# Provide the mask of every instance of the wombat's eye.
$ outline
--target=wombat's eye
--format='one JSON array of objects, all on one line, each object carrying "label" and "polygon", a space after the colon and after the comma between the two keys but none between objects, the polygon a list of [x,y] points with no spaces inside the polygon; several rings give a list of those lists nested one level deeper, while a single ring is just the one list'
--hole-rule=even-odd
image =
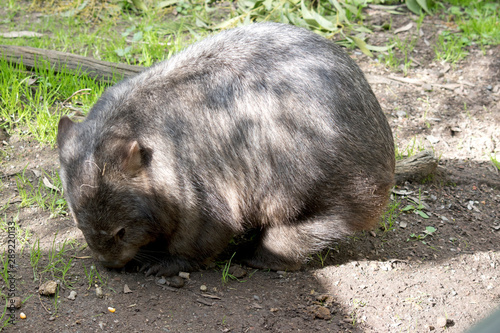
[{"label": "wombat's eye", "polygon": [[121,228],[116,234],[116,235],[119,239],[123,239],[123,238],[125,234],[125,228]]}]

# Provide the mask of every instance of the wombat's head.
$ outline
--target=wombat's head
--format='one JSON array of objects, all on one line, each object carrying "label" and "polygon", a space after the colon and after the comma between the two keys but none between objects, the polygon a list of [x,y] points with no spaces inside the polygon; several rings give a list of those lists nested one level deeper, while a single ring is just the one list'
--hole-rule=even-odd
[{"label": "wombat's head", "polygon": [[155,240],[154,219],[151,208],[151,194],[146,173],[146,167],[151,157],[147,150],[141,147],[137,141],[129,140],[112,135],[99,140],[95,138],[95,124],[90,120],[78,124],[65,117],[60,119],[57,139],[61,166],[60,175],[67,200],[77,225],[83,233],[88,244],[97,258],[104,266],[116,268],[121,267],[135,257],[141,247]]}]

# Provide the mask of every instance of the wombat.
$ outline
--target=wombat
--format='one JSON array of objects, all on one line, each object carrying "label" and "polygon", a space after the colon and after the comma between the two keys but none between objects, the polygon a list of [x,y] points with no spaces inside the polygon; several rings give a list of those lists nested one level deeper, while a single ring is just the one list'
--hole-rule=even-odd
[{"label": "wombat", "polygon": [[378,222],[387,202],[393,182],[395,164],[394,145],[391,130],[376,98],[360,69],[340,47],[320,36],[304,29],[282,24],[264,23],[228,30],[194,44],[171,58],[109,88],[95,104],[83,122],[75,123],[65,116],[60,120],[57,141],[60,152],[60,174],[69,207],[90,248],[105,267],[120,268],[132,260],[144,264],[147,274],[172,275],[181,270],[193,270],[210,261],[226,247],[232,238],[249,230],[258,230],[258,242],[244,261],[248,266],[278,270],[297,270],[309,255],[329,245],[332,241],[355,231],[371,228]]}]

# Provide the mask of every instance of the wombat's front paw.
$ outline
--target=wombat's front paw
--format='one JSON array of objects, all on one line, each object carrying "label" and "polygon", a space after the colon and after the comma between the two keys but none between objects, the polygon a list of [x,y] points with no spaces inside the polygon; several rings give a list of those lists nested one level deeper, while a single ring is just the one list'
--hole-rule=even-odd
[{"label": "wombat's front paw", "polygon": [[141,272],[145,272],[146,277],[151,275],[168,277],[176,275],[181,271],[185,271],[189,272],[198,269],[198,265],[181,258],[167,258],[162,260],[158,263],[147,263],[142,266],[140,270]]}]

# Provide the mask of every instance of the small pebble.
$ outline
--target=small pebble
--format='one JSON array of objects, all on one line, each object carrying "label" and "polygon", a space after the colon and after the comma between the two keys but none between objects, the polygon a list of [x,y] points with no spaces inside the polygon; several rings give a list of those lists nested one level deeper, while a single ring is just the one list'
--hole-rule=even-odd
[{"label": "small pebble", "polygon": [[318,306],[314,308],[313,313],[316,318],[327,320],[331,319],[332,316],[329,309],[323,306]]},{"label": "small pebble", "polygon": [[423,84],[422,87],[424,91],[431,91],[433,90],[432,85],[428,84]]},{"label": "small pebble", "polygon": [[396,114],[399,118],[403,118],[407,116],[407,112],[402,110],[400,110],[396,112]]},{"label": "small pebble", "polygon": [[128,286],[126,283],[124,286],[124,292],[125,294],[132,293],[132,291]]},{"label": "small pebble", "polygon": [[181,288],[183,287],[185,283],[183,278],[179,276],[174,276],[170,279],[169,284],[170,286],[176,288]]},{"label": "small pebble", "polygon": [[39,292],[41,295],[50,296],[54,295],[56,292],[57,287],[57,283],[55,281],[49,280],[40,286],[39,291]]},{"label": "small pebble", "polygon": [[230,274],[236,278],[239,279],[245,277],[247,273],[247,271],[239,266],[235,265],[233,266],[231,266],[229,270],[229,274]]},{"label": "small pebble", "polygon": [[205,285],[201,285],[200,287],[200,291],[204,291],[203,292],[207,291],[207,286]]},{"label": "small pebble", "polygon": [[189,279],[190,277],[190,273],[186,272],[179,272],[178,276],[185,279]]},{"label": "small pebble", "polygon": [[436,143],[440,142],[440,139],[431,135],[430,135],[425,138],[432,144],[438,144]]},{"label": "small pebble", "polygon": [[437,327],[446,327],[447,325],[447,319],[444,317],[438,317],[437,320]]},{"label": "small pebble", "polygon": [[22,301],[20,297],[14,297],[10,299],[9,303],[15,307],[15,308],[19,309],[21,306],[22,305]]},{"label": "small pebble", "polygon": [[77,295],[77,292],[75,291],[71,291],[69,296],[66,297],[71,300],[75,300]]},{"label": "small pebble", "polygon": [[95,292],[97,297],[102,298],[104,296],[103,293],[102,288],[100,287],[96,287]]},{"label": "small pebble", "polygon": [[167,283],[166,279],[165,278],[161,278],[157,280],[157,283],[163,285]]}]

